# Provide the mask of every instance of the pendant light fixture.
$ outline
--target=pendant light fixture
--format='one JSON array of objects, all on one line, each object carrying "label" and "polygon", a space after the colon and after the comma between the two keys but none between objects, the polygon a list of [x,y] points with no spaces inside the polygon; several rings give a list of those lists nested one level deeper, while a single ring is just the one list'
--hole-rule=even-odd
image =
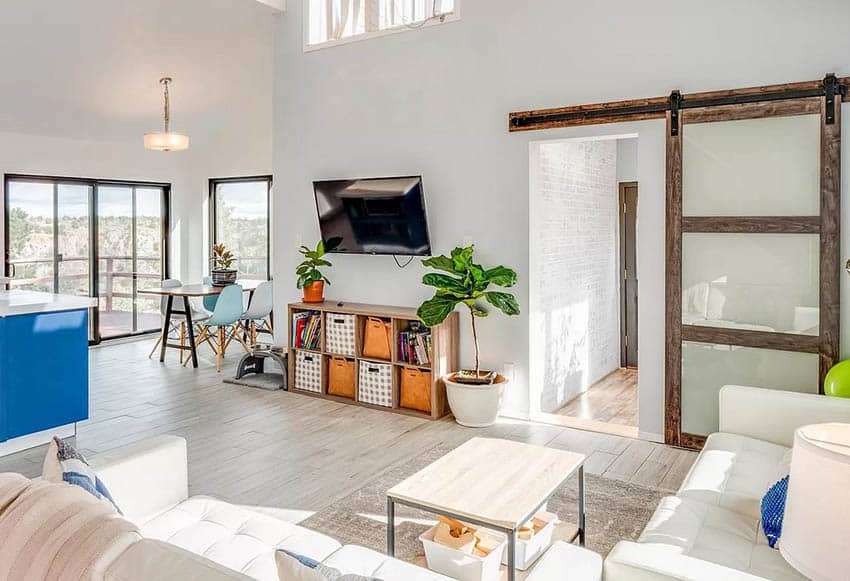
[{"label": "pendant light fixture", "polygon": [[169,85],[173,80],[169,77],[163,77],[160,81],[164,88],[164,132],[148,133],[144,135],[144,145],[146,149],[160,151],[177,151],[189,149],[189,136],[184,134],[176,133],[170,131],[170,108]]}]

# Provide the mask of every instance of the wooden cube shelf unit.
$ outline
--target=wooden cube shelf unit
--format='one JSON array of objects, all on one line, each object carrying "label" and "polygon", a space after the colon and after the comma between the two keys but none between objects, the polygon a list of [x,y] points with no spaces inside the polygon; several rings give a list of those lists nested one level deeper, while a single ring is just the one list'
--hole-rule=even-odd
[{"label": "wooden cube shelf unit", "polygon": [[[434,420],[444,417],[449,413],[445,385],[441,378],[458,369],[458,347],[459,325],[458,313],[454,312],[440,325],[431,328],[431,347],[430,365],[422,366],[404,362],[399,353],[399,333],[404,332],[412,322],[420,322],[415,309],[411,308],[330,301],[319,303],[293,303],[288,305],[289,359],[288,371],[290,391],[297,393],[344,403]],[[392,408],[359,401],[359,390],[355,388],[355,399],[328,394],[328,362],[332,356],[343,357],[355,363],[355,381],[359,381],[360,365],[374,363],[390,365],[392,369]],[[431,413],[401,407],[401,374],[407,366],[431,373]],[[332,353],[327,349],[325,333],[327,328],[326,319],[334,314],[351,315],[355,317],[355,356]],[[365,324],[369,318],[377,318],[392,323],[391,359],[385,360],[362,357]],[[296,349],[293,335],[293,315],[305,311],[318,313],[321,318],[319,348],[314,350]],[[299,389],[296,384],[296,354],[299,350],[321,356],[321,393]]]}]

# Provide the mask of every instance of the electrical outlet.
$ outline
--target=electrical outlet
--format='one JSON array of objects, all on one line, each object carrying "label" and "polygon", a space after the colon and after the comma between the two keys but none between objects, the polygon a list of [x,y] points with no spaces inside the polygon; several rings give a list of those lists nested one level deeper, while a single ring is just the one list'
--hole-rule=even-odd
[{"label": "electrical outlet", "polygon": [[514,382],[515,378],[515,363],[511,362],[507,362],[503,364],[503,370],[502,374],[509,382]]}]

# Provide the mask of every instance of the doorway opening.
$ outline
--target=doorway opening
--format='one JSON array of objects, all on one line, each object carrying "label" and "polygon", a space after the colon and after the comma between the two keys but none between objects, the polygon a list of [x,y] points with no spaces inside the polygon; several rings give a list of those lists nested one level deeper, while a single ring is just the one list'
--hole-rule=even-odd
[{"label": "doorway opening", "polygon": [[539,385],[539,407],[541,419],[562,425],[632,437],[638,437],[637,235],[638,185],[637,135],[547,141],[531,145],[530,247],[531,251],[531,354],[533,373]]}]

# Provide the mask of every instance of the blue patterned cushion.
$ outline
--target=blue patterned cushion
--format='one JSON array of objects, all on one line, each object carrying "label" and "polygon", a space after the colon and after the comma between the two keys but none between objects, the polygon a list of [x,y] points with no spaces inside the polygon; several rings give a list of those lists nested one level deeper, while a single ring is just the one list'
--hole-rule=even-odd
[{"label": "blue patterned cushion", "polygon": [[105,485],[97,476],[82,454],[76,450],[73,446],[57,437],[53,437],[57,447],[56,458],[61,468],[62,480],[68,484],[79,486],[97,498],[111,503],[119,514],[122,514]]},{"label": "blue patterned cushion", "polygon": [[[313,559],[282,549],[278,549],[276,559],[279,577],[283,581],[290,579],[308,579],[318,581],[381,581],[380,579],[353,574],[344,574]],[[308,574],[304,576],[304,569],[309,570]]]},{"label": "blue patterned cushion", "polygon": [[776,548],[776,544],[780,538],[782,529],[789,478],[787,475],[770,487],[761,502],[761,517],[762,527],[769,544],[770,548]]}]

